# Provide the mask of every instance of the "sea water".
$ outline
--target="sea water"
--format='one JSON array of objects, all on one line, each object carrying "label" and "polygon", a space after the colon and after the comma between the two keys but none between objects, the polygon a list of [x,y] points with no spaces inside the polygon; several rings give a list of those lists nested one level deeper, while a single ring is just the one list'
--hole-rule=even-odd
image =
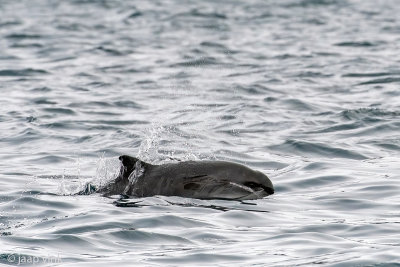
[{"label": "sea water", "polygon": [[[221,1],[23,0],[1,0],[0,8],[0,263],[5,265],[136,266],[400,266],[400,3],[395,0],[278,0]],[[119,167],[118,157],[121,153],[136,156],[147,162],[158,164],[189,160],[226,160],[243,164],[267,174],[275,185],[275,194],[262,199],[245,201],[203,200],[161,196],[123,200],[116,196],[108,198],[95,194],[87,196],[73,195],[89,181],[99,185],[114,179]]]}]

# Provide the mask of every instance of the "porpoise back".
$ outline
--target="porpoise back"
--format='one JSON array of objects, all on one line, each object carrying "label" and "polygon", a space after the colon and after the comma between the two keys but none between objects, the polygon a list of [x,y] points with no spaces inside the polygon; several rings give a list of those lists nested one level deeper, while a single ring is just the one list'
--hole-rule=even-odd
[{"label": "porpoise back", "polygon": [[153,165],[142,161],[134,157],[124,155],[119,157],[121,164],[120,172],[117,178],[109,184],[96,191],[106,196],[118,194],[123,194],[138,197],[147,197],[156,195],[175,196],[204,199],[253,199],[262,198],[274,193],[274,188],[269,178],[264,174],[258,171],[253,170],[243,165],[235,163],[223,161],[189,161],[159,165]]}]

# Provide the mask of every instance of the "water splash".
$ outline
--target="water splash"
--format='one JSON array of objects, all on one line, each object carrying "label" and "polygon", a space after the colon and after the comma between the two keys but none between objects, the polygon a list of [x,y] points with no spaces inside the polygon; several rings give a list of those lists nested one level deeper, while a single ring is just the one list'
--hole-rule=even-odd
[{"label": "water splash", "polygon": [[160,137],[162,133],[166,131],[165,126],[164,128],[161,124],[153,123],[151,128],[148,129],[149,133],[147,135],[146,133],[146,138],[142,141],[138,152],[137,157],[143,160],[148,162],[156,160],[159,156],[158,149],[160,145]]},{"label": "water splash", "polygon": [[102,153],[98,159],[97,163],[96,164],[97,168],[96,169],[96,174],[94,179],[92,182],[95,186],[101,187],[108,183],[111,180],[117,177],[119,172],[120,167],[120,163],[118,159],[116,158],[107,158],[105,157],[105,153]]},{"label": "water splash", "polygon": [[[151,128],[147,129],[146,137],[141,143],[137,157],[146,162],[155,163],[175,162],[185,160],[199,160],[199,155],[193,151],[195,151],[194,145],[190,142],[188,140],[191,136],[178,131],[173,127],[169,127],[165,126],[160,123],[153,123]],[[174,140],[173,144],[170,140]]]}]

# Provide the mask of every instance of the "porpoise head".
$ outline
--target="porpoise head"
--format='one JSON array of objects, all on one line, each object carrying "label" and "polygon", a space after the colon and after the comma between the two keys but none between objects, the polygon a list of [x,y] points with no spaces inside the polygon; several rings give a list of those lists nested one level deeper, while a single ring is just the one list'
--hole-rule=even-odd
[{"label": "porpoise head", "polygon": [[270,179],[264,174],[260,172],[256,171],[257,175],[253,176],[251,180],[249,181],[244,182],[243,185],[248,187],[257,192],[263,191],[264,196],[265,195],[269,195],[274,194],[274,188],[272,183]]}]

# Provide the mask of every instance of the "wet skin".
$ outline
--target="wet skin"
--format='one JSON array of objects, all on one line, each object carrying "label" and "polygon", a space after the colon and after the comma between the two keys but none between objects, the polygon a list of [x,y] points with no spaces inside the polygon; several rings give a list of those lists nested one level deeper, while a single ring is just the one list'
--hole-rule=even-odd
[{"label": "wet skin", "polygon": [[245,166],[236,163],[221,161],[189,161],[159,165],[153,165],[142,161],[134,157],[124,155],[119,157],[121,164],[120,172],[117,178],[105,186],[97,189],[92,185],[88,184],[85,190],[79,194],[88,194],[97,192],[107,196],[120,194],[138,197],[147,197],[156,195],[175,196],[204,199],[253,199],[262,198],[274,193],[274,188],[269,178],[261,172],[253,170]]}]

